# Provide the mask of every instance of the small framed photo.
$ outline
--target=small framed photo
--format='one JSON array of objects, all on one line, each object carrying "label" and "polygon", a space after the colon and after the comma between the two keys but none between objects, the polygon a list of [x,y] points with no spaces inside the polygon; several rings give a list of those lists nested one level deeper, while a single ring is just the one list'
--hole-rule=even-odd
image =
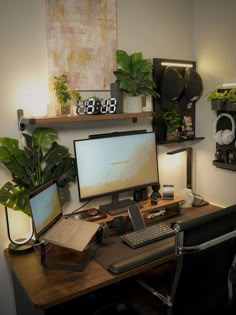
[{"label": "small framed photo", "polygon": [[162,194],[162,199],[174,199],[174,185],[163,185]]}]

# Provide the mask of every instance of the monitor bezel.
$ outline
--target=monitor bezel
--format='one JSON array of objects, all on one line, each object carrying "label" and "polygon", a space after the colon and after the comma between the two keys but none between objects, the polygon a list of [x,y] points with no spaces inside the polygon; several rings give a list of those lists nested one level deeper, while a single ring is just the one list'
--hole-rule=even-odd
[{"label": "monitor bezel", "polygon": [[[106,197],[112,197],[112,199],[115,203],[119,201],[118,200],[122,201],[122,200],[121,196],[119,199],[119,195],[123,193],[129,193],[135,190],[155,185],[160,182],[159,181],[159,171],[158,166],[157,147],[155,133],[151,131],[141,130],[133,130],[135,131],[114,132],[101,134],[91,135],[87,138],[83,139],[77,139],[73,140],[75,159],[76,159],[77,173],[77,184],[79,199],[80,202],[90,201],[101,198]],[[76,157],[77,153],[76,148],[76,143],[81,141],[85,141],[97,139],[102,139],[110,137],[117,137],[124,136],[137,135],[139,134],[153,134],[153,135],[155,142],[156,161],[157,167],[156,181],[153,181],[134,186],[126,187],[123,189],[112,190],[107,192],[90,196],[81,196],[80,188],[79,173],[79,169]]]}]

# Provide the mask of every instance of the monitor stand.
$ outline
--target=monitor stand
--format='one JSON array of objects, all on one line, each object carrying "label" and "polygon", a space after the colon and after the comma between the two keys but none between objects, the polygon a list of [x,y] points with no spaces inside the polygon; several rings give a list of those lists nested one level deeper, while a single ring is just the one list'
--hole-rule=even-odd
[{"label": "monitor stand", "polygon": [[99,209],[111,215],[115,215],[127,212],[129,206],[134,205],[138,205],[136,204],[138,203],[131,199],[118,200],[118,193],[116,194],[112,194],[112,202],[107,204],[101,205],[100,205]]}]

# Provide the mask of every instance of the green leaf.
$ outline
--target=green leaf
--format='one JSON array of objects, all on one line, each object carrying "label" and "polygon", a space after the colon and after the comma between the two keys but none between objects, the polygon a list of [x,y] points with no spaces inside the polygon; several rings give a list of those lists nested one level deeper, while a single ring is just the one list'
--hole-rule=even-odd
[{"label": "green leaf", "polygon": [[17,139],[6,137],[1,137],[0,140],[0,145],[5,148],[11,153],[13,153],[18,149],[19,145],[19,141]]},{"label": "green leaf", "polygon": [[70,199],[70,193],[69,188],[68,186],[64,186],[62,187],[58,186],[58,191],[60,199],[62,205],[66,204]]},{"label": "green leaf", "polygon": [[12,161],[12,160],[16,160],[19,164],[23,165],[27,162],[26,159],[27,159],[25,155],[24,151],[19,148],[19,141],[15,139],[5,137],[1,137],[3,138],[0,138],[1,149],[0,156],[0,161],[3,163],[8,163]]},{"label": "green leaf", "polygon": [[33,145],[35,146],[39,146],[43,148],[45,148],[52,144],[57,138],[57,132],[55,129],[47,128],[36,128],[32,134]]},{"label": "green leaf", "polygon": [[0,162],[1,162],[5,164],[10,162],[11,160],[11,155],[9,151],[4,147],[0,147]]},{"label": "green leaf", "polygon": [[130,56],[123,50],[117,50],[116,52],[116,56],[117,64],[124,70],[125,70],[129,71],[130,65]]},{"label": "green leaf", "polygon": [[131,63],[134,64],[142,60],[143,59],[142,54],[141,52],[135,52],[131,54],[130,57]]},{"label": "green leaf", "polygon": [[27,191],[23,188],[14,186],[12,183],[8,182],[0,189],[0,202],[5,206],[9,208],[14,210],[18,210],[23,212],[29,216],[30,216],[30,211],[28,201],[26,195]]}]

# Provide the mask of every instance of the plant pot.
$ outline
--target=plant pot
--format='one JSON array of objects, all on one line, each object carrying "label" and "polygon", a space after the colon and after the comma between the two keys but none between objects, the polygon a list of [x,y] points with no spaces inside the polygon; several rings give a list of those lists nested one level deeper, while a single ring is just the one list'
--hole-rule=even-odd
[{"label": "plant pot", "polygon": [[230,111],[234,111],[235,113],[236,109],[236,102],[228,101],[226,101],[225,108],[225,110]]},{"label": "plant pot", "polygon": [[71,114],[71,106],[70,102],[67,102],[67,103],[63,105],[57,104],[56,107],[56,116],[70,116]]},{"label": "plant pot", "polygon": [[135,113],[142,112],[142,96],[127,96],[126,112],[129,113]]},{"label": "plant pot", "polygon": [[169,141],[174,141],[179,139],[178,134],[177,132],[167,132],[166,140]]},{"label": "plant pot", "polygon": [[213,99],[212,101],[211,99],[212,110],[221,111],[221,110],[225,110],[226,108],[226,104],[224,100],[222,99]]}]

